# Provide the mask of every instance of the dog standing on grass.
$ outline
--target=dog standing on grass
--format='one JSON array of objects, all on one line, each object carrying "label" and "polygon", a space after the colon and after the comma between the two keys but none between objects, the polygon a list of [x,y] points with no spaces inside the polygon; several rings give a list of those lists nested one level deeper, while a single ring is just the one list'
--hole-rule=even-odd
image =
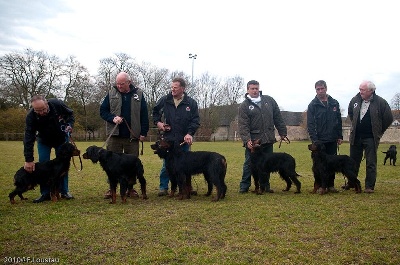
[{"label": "dog standing on grass", "polygon": [[393,165],[394,167],[397,159],[397,154],[396,145],[391,145],[387,151],[381,153],[385,153],[386,155],[384,159],[384,166],[386,163],[387,159],[389,159],[389,162],[391,166],[393,161]]},{"label": "dog standing on grass", "polygon": [[191,151],[185,152],[180,148],[179,143],[172,141],[167,141],[162,139],[151,145],[151,147],[160,158],[165,159],[166,168],[171,182],[171,192],[170,197],[173,197],[178,185],[180,193],[179,199],[190,198],[191,188],[191,181],[192,175],[203,174],[208,186],[208,190],[205,196],[210,196],[214,185],[215,185],[218,194],[213,199],[213,201],[217,201],[225,197],[227,189],[225,182],[225,178],[227,167],[227,163],[225,157],[215,152],[203,151]]},{"label": "dog standing on grass", "polygon": [[30,173],[28,172],[22,167],[17,171],[14,177],[14,185],[17,187],[9,194],[10,202],[15,205],[15,196],[18,195],[21,200],[28,200],[21,195],[26,191],[34,189],[36,185],[46,184],[50,186],[50,193],[52,201],[56,201],[60,199],[59,190],[61,179],[68,173],[70,166],[70,161],[73,156],[80,156],[80,151],[72,143],[65,143],[60,146],[59,153],[57,157],[51,160],[42,163],[38,162],[35,163],[35,170]]},{"label": "dog standing on grass", "polygon": [[260,186],[260,183],[264,183],[263,178],[266,178],[266,174],[274,172],[278,172],[280,176],[286,183],[286,188],[282,191],[289,191],[292,185],[292,181],[296,185],[296,189],[295,193],[301,193],[301,184],[297,177],[300,176],[295,170],[296,164],[295,159],[290,155],[286,153],[264,153],[260,140],[256,140],[252,142],[252,146],[250,156],[250,164],[255,186],[255,193],[259,194],[263,194],[265,192],[264,187]]},{"label": "dog standing on grass", "polygon": [[129,185],[133,185],[136,181],[136,177],[140,181],[141,189],[142,199],[147,199],[146,190],[146,181],[144,177],[144,169],[141,160],[134,155],[130,154],[112,152],[96,146],[89,146],[83,156],[84,159],[90,159],[94,163],[100,162],[101,166],[108,176],[111,190],[111,203],[116,204],[116,189],[119,182],[120,186],[120,193],[122,202],[126,204],[127,197],[126,193]]},{"label": "dog standing on grass", "polygon": [[329,175],[333,173],[342,173],[348,180],[350,186],[355,188],[356,193],[361,193],[361,186],[360,182],[357,178],[356,171],[356,165],[354,160],[347,155],[330,155],[326,154],[324,144],[313,143],[308,145],[308,149],[313,152],[311,152],[311,157],[313,161],[313,165],[312,168],[314,176],[314,188],[312,193],[318,193],[322,195],[328,192],[327,188],[328,180]]}]

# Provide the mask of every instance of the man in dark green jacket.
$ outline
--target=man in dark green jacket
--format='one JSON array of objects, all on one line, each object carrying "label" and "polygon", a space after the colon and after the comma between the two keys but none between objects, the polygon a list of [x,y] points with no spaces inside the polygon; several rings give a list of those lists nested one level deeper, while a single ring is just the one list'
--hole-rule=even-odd
[{"label": "man in dark green jacket", "polygon": [[[239,133],[245,148],[245,160],[243,166],[243,170],[242,179],[240,183],[240,193],[247,193],[251,183],[250,150],[252,147],[252,140],[260,139],[263,148],[263,152],[268,153],[273,153],[273,145],[276,141],[275,134],[275,127],[282,139],[287,136],[287,130],[278,105],[272,97],[265,95],[261,95],[261,91],[259,89],[259,82],[255,80],[252,80],[247,83],[247,91],[244,102],[242,102],[239,108],[238,122],[239,126]],[[269,174],[267,174],[266,179],[263,179],[264,183],[260,183],[260,189],[273,194],[273,189],[270,189]]]},{"label": "man in dark green jacket", "polygon": [[366,169],[365,188],[364,193],[373,193],[375,186],[377,174],[377,151],[381,137],[393,121],[393,116],[389,105],[385,99],[375,94],[376,87],[374,83],[370,81],[363,81],[359,87],[359,92],[350,102],[348,108],[348,113],[352,123],[352,126],[350,134],[350,155],[356,162],[358,175],[360,164],[365,150]]}]

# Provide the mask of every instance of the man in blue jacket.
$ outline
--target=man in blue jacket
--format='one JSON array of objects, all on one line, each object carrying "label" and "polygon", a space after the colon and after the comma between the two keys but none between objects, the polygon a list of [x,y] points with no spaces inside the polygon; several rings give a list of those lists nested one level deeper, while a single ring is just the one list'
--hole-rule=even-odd
[{"label": "man in blue jacket", "polygon": [[[184,79],[179,77],[172,80],[171,91],[170,93],[160,99],[153,108],[153,119],[154,123],[160,131],[163,131],[165,139],[171,141],[184,142],[188,144],[182,145],[183,151],[188,151],[190,146],[193,142],[193,137],[200,125],[199,121],[200,121],[197,102],[185,93],[186,83]],[[164,196],[168,195],[168,189],[169,177],[166,171],[164,160],[160,175],[160,187],[159,196]]]}]

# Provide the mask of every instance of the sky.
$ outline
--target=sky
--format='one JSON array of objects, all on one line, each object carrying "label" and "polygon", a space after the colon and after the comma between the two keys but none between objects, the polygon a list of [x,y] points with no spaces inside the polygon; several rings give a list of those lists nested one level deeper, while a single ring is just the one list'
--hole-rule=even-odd
[{"label": "sky", "polygon": [[[144,1],[130,0],[97,1],[83,0],[0,0],[0,56],[29,48],[38,51],[43,51],[63,59],[72,55],[94,75],[97,71],[100,59],[111,57],[117,53],[126,53],[140,62],[144,62],[173,71],[182,71],[195,78],[206,72],[222,78],[240,76],[244,78],[245,83],[253,79],[259,81],[262,93],[273,97],[283,111],[304,111],[315,96],[314,83],[321,78],[327,82],[329,95],[338,100],[346,117],[348,104],[352,97],[358,93],[360,83],[365,79],[376,83],[376,93],[386,99],[390,104],[396,93],[400,93],[400,42],[399,33],[400,17],[395,0],[300,0],[273,1],[267,0],[249,0],[245,1],[231,0],[148,0]],[[189,53],[198,54],[195,60],[189,58]]]}]

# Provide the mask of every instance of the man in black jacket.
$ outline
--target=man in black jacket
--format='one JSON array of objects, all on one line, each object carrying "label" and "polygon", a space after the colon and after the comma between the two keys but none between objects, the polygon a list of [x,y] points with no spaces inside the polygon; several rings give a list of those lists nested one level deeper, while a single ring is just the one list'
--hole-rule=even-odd
[{"label": "man in black jacket", "polygon": [[[51,149],[54,148],[57,155],[60,146],[68,140],[69,133],[71,133],[74,122],[74,118],[73,111],[62,101],[54,98],[46,100],[44,96],[36,95],[31,98],[31,108],[26,117],[26,123],[24,139],[24,152],[25,160],[24,169],[29,172],[35,171],[35,165],[33,151],[34,143],[37,138],[37,143],[39,162],[45,162],[50,160]],[[50,190],[48,185],[41,185],[40,187],[41,197],[32,201],[35,203],[39,203],[50,199]],[[60,188],[62,198],[69,199],[73,199],[73,196],[69,193],[68,184],[68,175],[65,175]]]},{"label": "man in black jacket", "polygon": [[[153,108],[153,119],[154,123],[160,131],[163,131],[165,139],[171,141],[185,142],[186,144],[181,146],[184,151],[189,151],[189,147],[193,142],[193,137],[200,125],[199,122],[200,121],[197,102],[185,93],[186,83],[183,78],[174,78],[172,81],[171,92],[159,100]],[[160,173],[160,189],[159,196],[164,196],[168,194],[168,189],[169,177],[166,171],[165,164],[165,160]]]},{"label": "man in black jacket", "polygon": [[[325,80],[320,80],[315,83],[316,97],[309,103],[307,111],[307,127],[310,138],[313,143],[318,142],[324,145],[326,149],[326,153],[330,155],[336,155],[338,146],[342,143],[343,138],[342,131],[342,123],[339,102],[327,94],[327,86]],[[335,174],[328,177],[328,192],[339,192],[334,186]]]}]

